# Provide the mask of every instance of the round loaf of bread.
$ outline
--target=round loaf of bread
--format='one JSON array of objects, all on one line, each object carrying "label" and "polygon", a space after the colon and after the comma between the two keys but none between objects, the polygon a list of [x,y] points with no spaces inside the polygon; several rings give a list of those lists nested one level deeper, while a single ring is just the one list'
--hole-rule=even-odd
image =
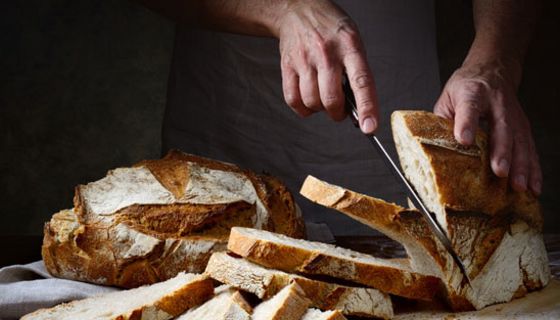
[{"label": "round loaf of bread", "polygon": [[111,171],[103,179],[76,187],[73,209],[63,210],[55,214],[45,226],[42,254],[47,270],[56,277],[129,288],[157,282],[171,278],[182,271],[197,273],[203,273],[211,253],[225,250],[231,227],[238,226],[258,228],[301,238],[305,236],[303,219],[292,195],[278,179],[268,175],[260,175],[241,169],[237,166],[171,150],[163,159],[143,161],[130,168],[119,168]]}]

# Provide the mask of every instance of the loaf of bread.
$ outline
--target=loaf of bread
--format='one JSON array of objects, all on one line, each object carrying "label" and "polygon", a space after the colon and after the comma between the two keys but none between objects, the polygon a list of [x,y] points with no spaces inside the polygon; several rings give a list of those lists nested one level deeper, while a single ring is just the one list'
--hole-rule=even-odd
[{"label": "loaf of bread", "polygon": [[213,252],[224,250],[231,226],[243,226],[269,230],[300,238],[305,234],[303,219],[291,194],[279,180],[269,175],[258,175],[233,165],[171,150],[163,159],[143,161],[129,168],[120,168],[110,171],[104,179],[75,187],[74,208],[54,214],[50,222],[45,225],[42,253],[47,270],[54,276],[71,279],[130,288],[171,278],[181,271],[197,273],[204,271],[207,261]]},{"label": "loaf of bread", "polygon": [[23,320],[66,320],[85,319],[130,320],[140,319],[151,320],[162,320],[171,319],[200,304],[212,297],[214,291],[212,280],[206,276],[200,275],[180,273],[175,277],[166,281],[148,286],[122,291],[114,292],[99,296],[61,304],[51,308],[38,310],[22,317]]},{"label": "loaf of bread", "polygon": [[301,194],[314,202],[338,210],[401,243],[407,251],[412,269],[418,273],[439,277],[445,285],[448,302],[454,310],[465,310],[480,309],[488,305],[509,301],[546,285],[550,278],[547,256],[541,233],[542,219],[537,199],[529,193],[517,193],[511,190],[506,181],[493,175],[489,163],[486,136],[481,132],[477,133],[476,144],[470,147],[463,147],[454,140],[452,123],[427,112],[399,111],[392,115],[392,127],[403,171],[448,234],[455,250],[464,263],[472,282],[469,286],[451,257],[433,235],[420,213],[413,208],[409,209],[323,182],[313,177],[308,177],[302,186]]}]

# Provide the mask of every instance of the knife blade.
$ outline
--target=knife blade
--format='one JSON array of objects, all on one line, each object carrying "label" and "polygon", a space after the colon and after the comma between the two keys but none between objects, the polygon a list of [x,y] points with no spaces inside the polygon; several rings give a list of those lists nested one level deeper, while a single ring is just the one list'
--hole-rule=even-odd
[{"label": "knife blade", "polygon": [[[392,158],[386,150],[381,142],[375,134],[364,134],[372,143],[395,177],[404,187],[410,199],[414,205],[419,210],[426,221],[430,229],[446,250],[459,268],[469,286],[471,285],[471,280],[462,261],[453,248],[450,240],[445,232],[436,219],[434,215],[427,209],[419,195]],[[345,78],[343,88],[346,102],[345,106],[354,125],[359,128],[359,119],[354,95],[349,83]]]}]

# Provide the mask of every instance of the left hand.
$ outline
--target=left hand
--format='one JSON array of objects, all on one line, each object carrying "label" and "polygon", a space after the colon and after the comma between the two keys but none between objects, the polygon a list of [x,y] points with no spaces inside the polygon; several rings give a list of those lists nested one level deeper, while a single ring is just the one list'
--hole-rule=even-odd
[{"label": "left hand", "polygon": [[493,172],[500,177],[509,177],[510,185],[517,191],[525,191],[529,189],[536,195],[541,194],[542,175],[538,157],[529,122],[516,96],[518,81],[513,72],[502,63],[498,61],[482,62],[465,63],[462,67],[455,71],[446,84],[441,95],[434,108],[435,113],[445,118],[454,119],[454,135],[459,143],[467,145],[472,144],[474,140],[474,135],[478,127],[479,119],[484,118],[488,120],[490,132],[489,142],[490,146],[490,159]]}]

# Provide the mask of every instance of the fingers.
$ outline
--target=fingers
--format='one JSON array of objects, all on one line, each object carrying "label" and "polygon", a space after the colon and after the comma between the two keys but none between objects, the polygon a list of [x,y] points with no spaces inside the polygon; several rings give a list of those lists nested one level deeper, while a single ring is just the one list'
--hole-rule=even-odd
[{"label": "fingers", "polygon": [[360,127],[363,132],[367,134],[372,133],[377,129],[378,117],[378,107],[377,98],[373,76],[370,71],[364,55],[362,51],[356,51],[349,54],[345,57],[344,63],[351,87],[354,93],[356,105],[358,111]]},{"label": "fingers", "polygon": [[436,103],[434,107],[434,113],[439,116],[443,118],[450,119],[454,119],[453,105],[452,105],[450,97],[447,91],[448,90],[444,90]]},{"label": "fingers", "polygon": [[286,103],[289,105],[294,112],[303,117],[307,117],[314,112],[310,109],[306,108],[302,100],[299,87],[299,78],[295,71],[291,68],[286,66],[287,67],[282,67],[282,80],[283,92]]},{"label": "fingers", "polygon": [[332,119],[336,121],[340,121],[344,119],[346,115],[344,107],[344,95],[341,84],[342,82],[342,71],[340,66],[336,66],[332,64],[328,64],[319,67],[318,74],[318,80],[321,103],[324,108]]},{"label": "fingers", "polygon": [[510,179],[511,184],[514,190],[522,192],[527,190],[527,185],[529,177],[529,144],[528,137],[520,132],[515,135],[513,146],[513,150],[512,165]]},{"label": "fingers", "polygon": [[317,71],[313,68],[307,66],[300,72],[299,77],[300,80],[299,85],[302,101],[305,106],[313,111],[321,111],[323,108],[321,102],[317,77]]},{"label": "fingers", "polygon": [[467,100],[460,100],[457,105],[455,111],[454,136],[458,142],[464,145],[470,145],[474,142],[474,138],[477,130],[479,121],[480,113],[476,102]]},{"label": "fingers", "polygon": [[530,177],[529,186],[532,192],[536,195],[540,195],[542,191],[542,174],[539,157],[535,146],[534,141],[531,141],[530,148],[530,168],[529,166],[530,173]]},{"label": "fingers", "polygon": [[507,177],[509,174],[511,164],[513,141],[513,135],[509,118],[507,115],[505,107],[503,105],[499,106],[495,106],[491,108],[492,118],[490,131],[490,159],[493,172],[499,177]]},{"label": "fingers", "polygon": [[514,134],[512,165],[510,177],[510,183],[514,190],[519,191],[531,190],[536,195],[541,194],[542,182],[542,174],[538,156],[528,120],[525,115],[520,105],[515,100],[514,107],[511,111],[513,115],[516,124]]}]

